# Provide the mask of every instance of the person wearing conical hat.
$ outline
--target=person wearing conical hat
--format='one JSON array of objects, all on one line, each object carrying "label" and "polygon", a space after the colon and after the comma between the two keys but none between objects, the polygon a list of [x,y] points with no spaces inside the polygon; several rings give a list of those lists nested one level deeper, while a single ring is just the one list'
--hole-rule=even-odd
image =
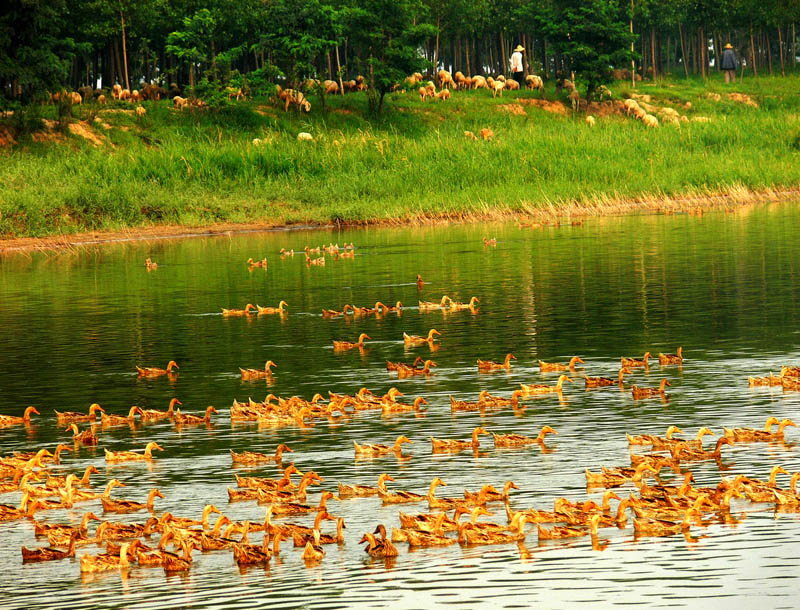
[{"label": "person wearing conical hat", "polygon": [[524,51],[524,47],[517,45],[514,50],[510,58],[512,77],[518,82],[521,90],[524,85],[524,77],[523,58],[522,54]]},{"label": "person wearing conical hat", "polygon": [[733,47],[730,43],[727,43],[724,48],[721,58],[721,62],[720,66],[725,76],[725,82],[728,83],[735,82],[736,69],[738,68],[738,62]]}]

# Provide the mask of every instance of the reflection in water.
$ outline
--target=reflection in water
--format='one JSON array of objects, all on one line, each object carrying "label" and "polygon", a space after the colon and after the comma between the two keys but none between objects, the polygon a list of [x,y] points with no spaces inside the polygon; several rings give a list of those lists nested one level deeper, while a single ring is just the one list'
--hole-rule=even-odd
[{"label": "reflection in water", "polygon": [[[55,425],[53,409],[85,412],[96,401],[111,415],[126,415],[132,405],[162,410],[173,395],[181,398],[183,413],[201,414],[212,403],[220,412],[209,425],[177,426],[168,419],[99,428],[100,446],[63,454],[53,473],[62,476],[94,465],[101,472],[91,480],[98,490],[114,477],[127,484],[126,497],[141,499],[155,486],[166,496],[157,509],[197,519],[206,504],[215,504],[234,521],[263,521],[264,508],[251,501],[228,504],[226,487],[235,485],[229,450],[270,453],[286,442],[300,471],[315,470],[324,480],[307,501],[316,506],[320,489],[338,491],[338,482],[375,485],[381,472],[394,475],[400,488],[423,494],[437,475],[458,491],[514,480],[509,506],[550,510],[556,497],[600,502],[603,489],[586,492],[584,470],[630,464],[626,434],[661,434],[670,425],[679,425],[690,439],[702,425],[721,435],[723,426],[761,428],[766,416],[797,417],[800,394],[773,387],[747,387],[747,376],[763,376],[797,362],[800,314],[800,211],[795,204],[741,208],[735,213],[590,219],[581,225],[527,229],[501,225],[325,232],[245,234],[237,237],[127,243],[60,253],[11,256],[0,263],[0,319],[6,348],[0,354],[0,413],[18,415],[30,403],[43,413],[29,425],[0,428],[2,455],[68,442],[70,434]],[[533,525],[524,543],[486,547],[421,548],[387,560],[370,559],[356,541],[380,523],[397,527],[397,509],[374,497],[328,502],[329,513],[346,519],[345,545],[327,549],[321,564],[308,568],[290,543],[264,568],[238,570],[228,551],[196,552],[191,572],[172,575],[135,566],[125,572],[80,576],[77,560],[21,565],[19,546],[33,546],[33,529],[27,520],[0,522],[0,556],[7,574],[0,584],[0,607],[317,607],[490,607],[637,604],[672,606],[720,605],[730,594],[774,606],[792,606],[798,585],[800,517],[795,507],[735,500],[729,512],[705,516],[682,535],[635,540],[631,523],[573,541],[538,542]],[[365,386],[381,397],[395,385],[410,402],[423,395],[429,409],[413,413],[349,412],[303,422],[231,421],[227,410],[232,401],[262,400],[268,391],[282,397],[354,393]],[[739,443],[725,450],[721,461],[691,462],[696,486],[711,486],[739,474],[765,479],[774,464],[798,471],[797,430],[788,429],[785,443]],[[585,363],[560,393],[532,397],[517,405],[452,413],[450,399],[475,402],[481,389],[506,398],[522,384],[556,384],[558,373],[541,373],[537,361],[565,362],[578,353]],[[535,436],[545,424],[557,430],[556,443],[497,449],[485,438],[476,450],[432,455],[429,437],[465,439],[477,425],[493,433]],[[625,386],[585,391],[582,375],[618,377],[621,355],[673,353],[684,346],[684,365],[639,367],[623,377]],[[356,243],[355,259],[328,259],[326,267],[307,267],[302,256],[278,260],[277,251],[339,240]],[[403,433],[414,441],[406,455],[356,459],[352,442],[388,443]],[[407,362],[436,350],[434,375],[400,378],[386,373],[386,360]],[[166,449],[151,463],[105,464],[103,450],[140,450],[152,440]],[[325,317],[322,309],[342,311],[345,304],[370,305],[404,302],[403,314]],[[286,300],[287,315],[222,316],[221,308]],[[93,500],[69,510],[37,512],[37,519],[74,523],[101,504]],[[477,295],[481,302],[471,311],[420,311],[418,301],[438,303],[444,294],[464,304]],[[671,382],[669,400],[632,400],[630,386],[655,387],[664,376]],[[242,381],[238,370],[271,359],[278,365],[266,384]],[[518,358],[503,374],[478,374],[476,361],[512,352]],[[152,379],[136,377],[137,364],[179,362],[180,373]],[[373,338],[361,352],[335,354],[332,341],[364,333]],[[249,476],[281,478],[283,464],[236,465]],[[441,341],[406,350],[402,334],[425,336],[432,327],[442,332]],[[244,261],[256,254],[268,257],[269,267],[251,274]],[[504,522],[503,504],[489,504],[490,520]],[[662,471],[665,484],[680,485],[684,475]],[[2,494],[0,502],[19,506],[21,492]],[[497,247],[483,248],[482,236],[498,236]],[[142,263],[149,256],[160,265],[149,275]],[[618,492],[624,498],[634,487],[627,483]],[[134,513],[129,521],[144,522],[144,513]],[[424,500],[412,512],[427,511]]]}]

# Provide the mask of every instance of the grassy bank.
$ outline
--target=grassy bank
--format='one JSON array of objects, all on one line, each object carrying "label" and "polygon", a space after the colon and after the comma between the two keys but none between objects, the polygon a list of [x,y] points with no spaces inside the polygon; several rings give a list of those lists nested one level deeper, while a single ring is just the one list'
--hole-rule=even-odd
[{"label": "grassy bank", "polygon": [[[800,186],[800,77],[748,79],[729,88],[716,78],[709,82],[676,80],[657,86],[640,82],[635,92],[651,95],[655,107],[672,106],[690,120],[679,127],[666,125],[654,130],[616,113],[598,117],[595,128],[587,127],[582,113],[554,113],[527,103],[540,95],[515,91],[493,100],[487,91],[457,92],[449,102],[422,102],[413,94],[391,94],[386,115],[378,120],[367,120],[364,93],[328,99],[325,114],[313,95],[311,115],[287,113],[265,99],[242,102],[217,110],[174,111],[169,102],[144,102],[148,114],[137,119],[126,105],[102,110],[88,105],[74,112],[86,121],[72,128],[89,130],[101,140],[99,147],[76,133],[17,136],[15,145],[0,149],[0,235],[7,237],[170,225],[254,222],[275,224],[380,221],[441,216],[457,217],[530,212],[553,206],[585,206],[718,193],[792,189]],[[496,134],[492,141],[468,141],[463,131],[477,132],[488,127]],[[758,108],[727,97],[731,90],[749,95]],[[630,88],[619,82],[611,89],[618,99]],[[300,131],[311,132],[315,142],[297,142]],[[546,98],[557,99],[550,84]],[[55,119],[54,106],[44,109]]]}]

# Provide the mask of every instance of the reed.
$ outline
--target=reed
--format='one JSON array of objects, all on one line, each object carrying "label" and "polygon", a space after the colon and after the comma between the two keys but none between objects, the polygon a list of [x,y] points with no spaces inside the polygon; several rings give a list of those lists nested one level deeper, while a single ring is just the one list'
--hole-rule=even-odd
[{"label": "reed", "polygon": [[[598,214],[630,209],[692,205],[731,193],[739,201],[772,193],[794,191],[800,184],[800,77],[748,79],[728,89],[716,78],[706,84],[695,80],[638,85],[637,92],[651,94],[658,105],[669,104],[688,116],[709,116],[710,122],[647,129],[639,122],[617,115],[600,117],[595,128],[588,128],[580,114],[556,115],[522,102],[533,94],[511,91],[494,100],[486,91],[458,92],[449,102],[421,102],[412,93],[391,95],[388,116],[372,122],[367,120],[364,94],[328,98],[329,113],[287,114],[265,100],[249,101],[217,110],[176,112],[165,102],[145,104],[147,115],[137,120],[130,112],[100,112],[91,127],[106,143],[96,148],[78,135],[59,136],[54,143],[21,136],[17,145],[4,153],[0,171],[0,234],[8,238],[171,225],[194,226],[218,223],[384,223],[531,215]],[[464,130],[476,133],[486,126],[496,133],[493,141],[466,140]],[[732,90],[750,95],[759,105],[757,109],[725,97]],[[315,142],[298,142],[295,135],[302,130],[313,134]],[[513,114],[500,107],[518,103],[524,113]],[[612,89],[618,98],[628,85],[618,83],[619,90]],[[707,96],[709,92],[723,95],[719,102]],[[91,108],[76,113],[97,113]]]}]

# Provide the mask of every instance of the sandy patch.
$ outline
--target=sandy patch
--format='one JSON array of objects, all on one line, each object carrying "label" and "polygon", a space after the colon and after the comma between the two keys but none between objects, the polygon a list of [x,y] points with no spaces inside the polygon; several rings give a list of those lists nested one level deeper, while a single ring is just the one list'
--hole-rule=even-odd
[{"label": "sandy patch", "polygon": [[738,93],[729,93],[728,98],[732,100],[756,108],[760,107],[757,102],[756,102],[746,94]]},{"label": "sandy patch", "polygon": [[76,123],[70,123],[68,127],[70,131],[73,135],[77,135],[89,141],[94,146],[101,146],[103,143],[103,139],[96,134],[90,127],[88,123],[84,121],[81,121]]},{"label": "sandy patch", "polygon": [[556,101],[555,102],[544,99],[530,98],[519,99],[520,103],[537,107],[551,113],[565,115],[567,114],[567,110],[563,103]]},{"label": "sandy patch", "polygon": [[519,104],[505,104],[503,105],[499,105],[498,108],[500,110],[506,112],[510,114],[517,115],[526,116],[525,110],[523,106]]},{"label": "sandy patch", "polygon": [[16,142],[14,138],[13,130],[9,127],[0,125],[0,148],[3,148],[13,146]]}]

